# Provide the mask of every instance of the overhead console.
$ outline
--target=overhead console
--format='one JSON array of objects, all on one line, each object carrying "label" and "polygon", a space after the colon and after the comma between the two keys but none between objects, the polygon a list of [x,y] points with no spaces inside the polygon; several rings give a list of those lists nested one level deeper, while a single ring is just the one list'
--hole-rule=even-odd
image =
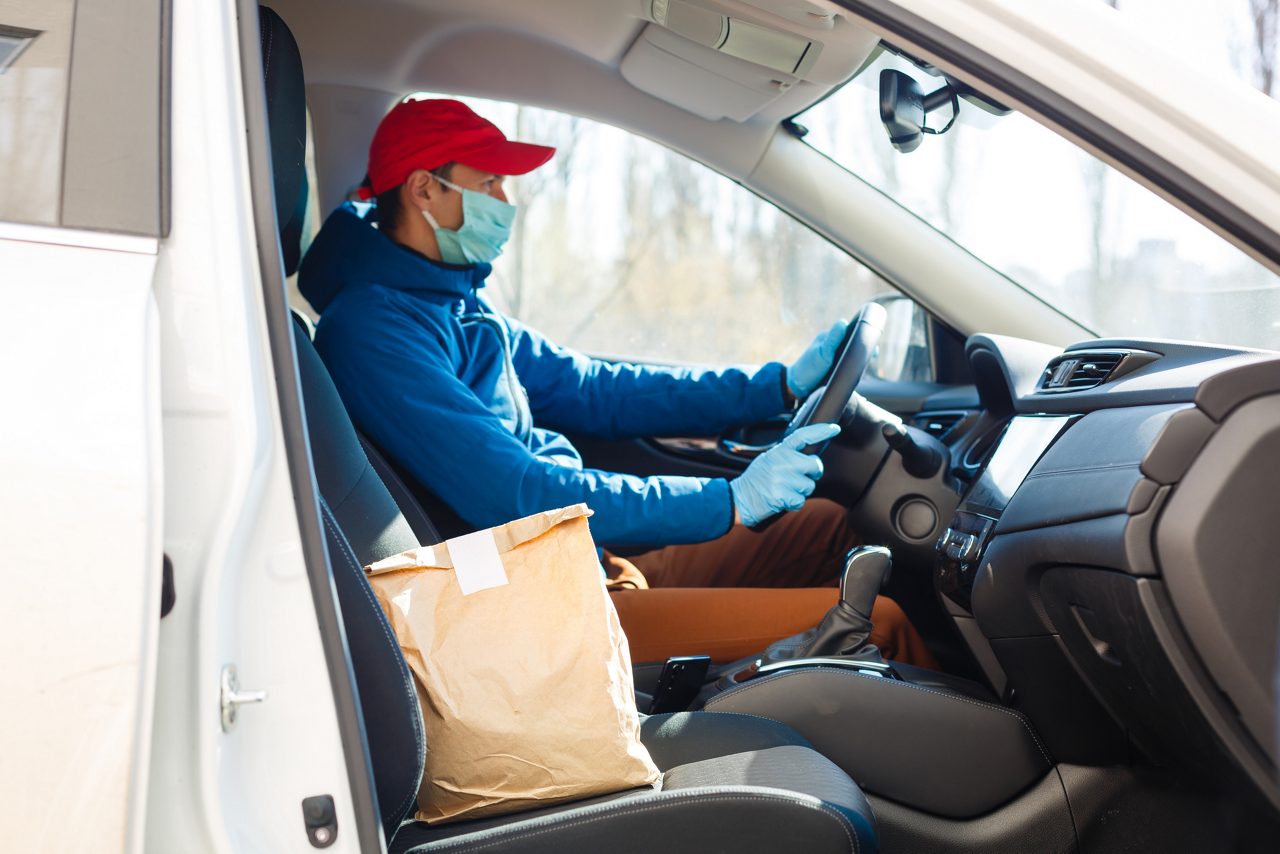
[{"label": "overhead console", "polygon": [[[686,0],[650,0],[650,12],[653,22],[685,38],[729,55],[791,75],[802,76],[814,65],[822,48],[822,44],[808,37],[763,26]],[[834,12],[811,12],[814,18],[813,26],[829,31],[834,24]]]},{"label": "overhead console", "polygon": [[762,113],[775,120],[798,112],[852,75],[879,44],[877,36],[852,24],[833,5],[807,0],[642,0],[647,25],[620,62],[621,76],[638,89],[705,118],[746,121]]}]

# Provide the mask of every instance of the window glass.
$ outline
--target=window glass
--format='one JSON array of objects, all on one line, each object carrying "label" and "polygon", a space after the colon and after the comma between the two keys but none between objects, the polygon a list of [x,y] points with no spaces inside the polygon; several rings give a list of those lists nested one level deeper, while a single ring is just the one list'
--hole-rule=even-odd
[{"label": "window glass", "polygon": [[1188,62],[1212,74],[1233,76],[1272,97],[1280,96],[1280,55],[1280,0],[1114,0],[1098,0],[1138,23],[1155,39],[1184,58]]},{"label": "window glass", "polygon": [[[306,141],[304,151],[304,164],[306,188],[308,195],[300,237],[301,252],[305,255],[319,229],[322,222],[319,207],[319,197],[314,144],[314,135],[311,110],[307,107],[306,112]],[[298,273],[296,271],[286,279],[287,296],[292,309],[314,323],[318,319],[318,315],[307,300],[302,296],[297,286]]]},{"label": "window glass", "polygon": [[75,0],[18,0],[0,3],[0,220],[50,224],[58,222],[73,17]]},{"label": "window glass", "polygon": [[[926,136],[917,150],[904,154],[893,150],[879,116],[878,81],[881,69],[897,69],[916,79],[927,93],[943,82],[886,51],[857,78],[798,118],[811,131],[805,140],[882,191],[1021,286],[1100,335],[1189,339],[1280,349],[1280,278],[1178,209],[1114,169],[1024,115],[993,116],[963,101],[958,122],[941,136]],[[939,122],[930,114],[929,126],[941,127],[950,115],[944,106]]]},{"label": "window glass", "polygon": [[511,240],[496,263],[488,294],[501,308],[560,343],[593,354],[631,359],[719,364],[793,358],[838,317],[850,317],[863,302],[892,288],[863,266],[772,205],[706,167],[650,141],[604,124],[546,110],[478,99],[461,98],[513,138],[557,146],[557,154],[547,165],[506,183],[512,201],[519,206]]},{"label": "window glass", "polygon": [[0,0],[0,220],[152,235],[163,232],[162,137],[161,77],[167,60],[162,40],[162,5],[150,0],[101,0],[77,5],[73,0]]},{"label": "window glass", "polygon": [[883,380],[910,382],[929,382],[934,377],[928,315],[918,304],[906,297],[888,296],[879,300],[886,310],[886,323],[868,368],[871,374]]}]

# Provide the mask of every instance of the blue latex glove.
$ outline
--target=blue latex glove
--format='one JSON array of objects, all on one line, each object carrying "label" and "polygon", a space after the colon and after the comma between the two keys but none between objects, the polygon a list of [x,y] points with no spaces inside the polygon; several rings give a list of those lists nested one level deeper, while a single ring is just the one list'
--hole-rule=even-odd
[{"label": "blue latex glove", "polygon": [[789,390],[797,399],[804,399],[817,388],[823,377],[830,368],[848,326],[848,320],[837,320],[830,329],[818,335],[810,345],[787,370],[786,381]]},{"label": "blue latex glove", "polygon": [[802,453],[804,447],[829,440],[840,432],[840,425],[826,423],[810,425],[801,428],[755,459],[742,474],[730,482],[731,493],[739,521],[748,526],[753,526],[778,512],[801,509],[806,497],[815,489],[815,482],[823,475],[823,466],[819,457]]}]

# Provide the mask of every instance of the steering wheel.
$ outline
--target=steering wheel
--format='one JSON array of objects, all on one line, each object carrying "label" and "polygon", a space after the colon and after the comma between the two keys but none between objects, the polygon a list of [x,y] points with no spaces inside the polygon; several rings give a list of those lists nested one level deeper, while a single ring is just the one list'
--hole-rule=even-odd
[{"label": "steering wheel", "polygon": [[[832,366],[822,382],[806,399],[796,412],[784,432],[784,437],[809,424],[837,423],[865,372],[884,328],[887,312],[879,303],[866,303],[850,323]],[[763,531],[785,514],[777,514],[758,523],[751,530]],[[819,456],[828,444],[824,442],[806,447],[803,452]]]},{"label": "steering wheel", "polygon": [[[809,394],[796,411],[780,438],[784,438],[797,430],[810,424],[837,423],[865,372],[883,331],[887,317],[887,311],[879,303],[869,302],[863,306],[849,324],[832,365],[817,388]],[[746,444],[722,438],[718,441],[722,452],[742,460],[753,459],[771,448],[776,442],[764,444]],[[805,453],[817,455],[825,449],[825,442],[805,448]]]},{"label": "steering wheel", "polygon": [[[862,307],[857,315],[850,323],[832,366],[823,381],[806,399],[793,416],[784,433],[784,437],[809,424],[837,423],[865,372],[885,326],[887,313],[883,306],[871,301]],[[820,454],[825,447],[824,443],[805,448],[805,453]]]}]

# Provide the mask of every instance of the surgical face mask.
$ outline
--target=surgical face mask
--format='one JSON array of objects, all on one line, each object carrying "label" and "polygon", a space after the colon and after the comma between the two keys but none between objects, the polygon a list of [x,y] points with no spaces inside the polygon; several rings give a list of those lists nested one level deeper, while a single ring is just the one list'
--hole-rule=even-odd
[{"label": "surgical face mask", "polygon": [[433,228],[443,262],[460,265],[491,262],[499,256],[509,236],[516,211],[516,207],[486,194],[468,189],[436,176],[440,183],[462,194],[463,223],[457,230],[442,228],[427,209],[421,212]]}]

